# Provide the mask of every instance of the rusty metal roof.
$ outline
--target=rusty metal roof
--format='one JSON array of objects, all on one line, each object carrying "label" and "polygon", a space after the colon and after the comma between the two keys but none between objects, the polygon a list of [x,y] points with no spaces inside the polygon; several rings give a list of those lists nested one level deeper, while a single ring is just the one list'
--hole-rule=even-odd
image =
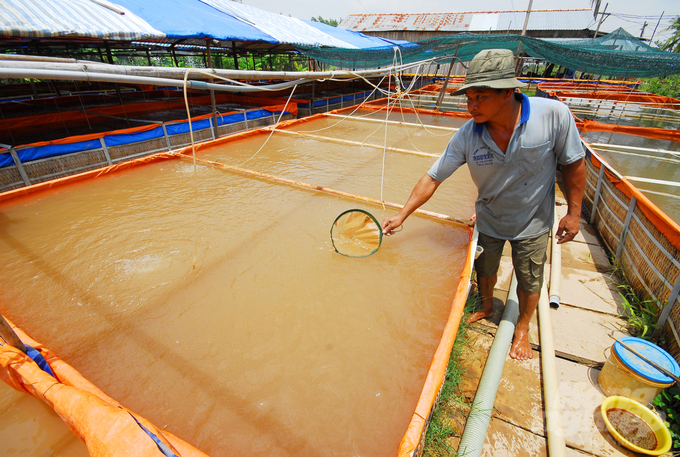
[{"label": "rusty metal roof", "polygon": [[[526,10],[514,11],[487,11],[465,12],[435,13],[419,13],[397,14],[392,13],[374,14],[352,14],[340,23],[339,27],[359,32],[370,31],[374,32],[385,31],[425,31],[466,32],[501,32],[522,31],[526,15]],[[531,10],[527,30],[583,30],[594,24],[592,9],[554,9],[550,10]]]}]

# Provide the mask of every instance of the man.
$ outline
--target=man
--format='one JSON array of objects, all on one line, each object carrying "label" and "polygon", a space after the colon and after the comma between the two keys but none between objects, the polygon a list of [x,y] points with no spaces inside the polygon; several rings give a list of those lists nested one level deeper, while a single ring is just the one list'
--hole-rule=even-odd
[{"label": "man", "polygon": [[467,107],[472,117],[452,138],[443,154],[417,183],[404,207],[398,214],[384,219],[382,226],[384,234],[389,235],[415,210],[429,200],[441,183],[463,164],[467,163],[472,177],[478,189],[476,204],[476,222],[479,233],[479,244],[485,250],[474,263],[483,306],[469,317],[469,322],[493,316],[493,292],[503,247],[507,240],[511,243],[513,264],[518,281],[517,292],[520,310],[510,354],[514,359],[530,359],[533,355],[528,336],[530,320],[537,306],[541,288],[548,241],[554,217],[555,175],[557,163],[561,164],[568,209],[567,215],[560,220],[556,235],[559,243],[570,242],[579,231],[582,200],[586,176],[583,147],[573,118],[567,106],[560,102],[543,98],[529,98],[514,89],[527,86],[515,78],[513,53],[508,50],[484,50],[474,57],[469,66],[464,85],[454,93],[467,95]]}]

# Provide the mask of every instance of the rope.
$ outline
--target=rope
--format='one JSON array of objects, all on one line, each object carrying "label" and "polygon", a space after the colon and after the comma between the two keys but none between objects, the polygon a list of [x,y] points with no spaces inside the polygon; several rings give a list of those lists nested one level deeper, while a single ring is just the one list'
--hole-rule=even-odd
[{"label": "rope", "polygon": [[[265,146],[268,142],[274,132],[277,128],[294,93],[297,86],[298,85],[294,85],[290,95],[275,125],[271,130],[269,135],[265,141],[257,151],[249,158],[239,165],[243,165],[253,159]],[[244,111],[244,117],[246,114]]]}]

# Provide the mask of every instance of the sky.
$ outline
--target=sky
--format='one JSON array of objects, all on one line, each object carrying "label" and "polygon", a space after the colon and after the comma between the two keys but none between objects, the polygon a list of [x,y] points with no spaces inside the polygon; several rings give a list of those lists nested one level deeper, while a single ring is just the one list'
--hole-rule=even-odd
[{"label": "sky", "polygon": [[[307,20],[320,16],[326,19],[342,20],[351,14],[380,13],[408,13],[525,10],[529,7],[529,0],[478,0],[474,2],[455,2],[440,0],[339,0],[332,1],[316,0],[241,0],[242,3],[268,11]],[[610,32],[621,26],[632,35],[639,37],[646,21],[643,38],[650,39],[655,28],[654,41],[669,38],[670,32],[663,30],[668,27],[674,18],[680,15],[680,0],[602,0],[601,12],[608,3],[607,12],[612,14],[603,21],[600,31]],[[531,9],[591,8],[591,0],[533,0]],[[594,22],[590,28],[594,31],[598,24]],[[660,16],[661,20],[657,28]]]}]

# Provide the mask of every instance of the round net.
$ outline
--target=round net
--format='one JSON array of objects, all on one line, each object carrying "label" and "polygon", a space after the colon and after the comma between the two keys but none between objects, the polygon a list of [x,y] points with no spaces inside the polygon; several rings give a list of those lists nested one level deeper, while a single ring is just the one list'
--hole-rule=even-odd
[{"label": "round net", "polygon": [[336,252],[349,257],[366,257],[371,255],[379,249],[382,241],[382,231],[379,223],[371,214],[363,210],[357,209],[350,209],[340,214],[333,223],[331,229],[331,240]]}]

